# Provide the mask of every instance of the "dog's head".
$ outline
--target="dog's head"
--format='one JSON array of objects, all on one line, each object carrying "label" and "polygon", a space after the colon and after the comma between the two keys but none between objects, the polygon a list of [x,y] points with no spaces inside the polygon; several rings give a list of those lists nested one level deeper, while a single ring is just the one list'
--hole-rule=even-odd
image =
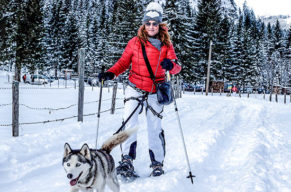
[{"label": "dog's head", "polygon": [[64,146],[64,155],[62,164],[67,174],[67,178],[70,179],[70,184],[71,186],[75,186],[78,182],[80,180],[86,176],[92,164],[90,150],[87,144],[84,144],[80,150],[72,150],[69,144],[67,142]]}]

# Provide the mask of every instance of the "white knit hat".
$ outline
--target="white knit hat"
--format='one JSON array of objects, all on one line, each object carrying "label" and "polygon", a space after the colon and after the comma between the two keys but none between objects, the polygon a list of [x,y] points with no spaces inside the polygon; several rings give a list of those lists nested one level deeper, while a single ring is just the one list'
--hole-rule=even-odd
[{"label": "white knit hat", "polygon": [[143,23],[145,23],[151,20],[158,22],[156,23],[161,23],[162,21],[163,10],[160,4],[155,2],[150,2],[152,3],[149,3],[146,9],[143,19]]}]

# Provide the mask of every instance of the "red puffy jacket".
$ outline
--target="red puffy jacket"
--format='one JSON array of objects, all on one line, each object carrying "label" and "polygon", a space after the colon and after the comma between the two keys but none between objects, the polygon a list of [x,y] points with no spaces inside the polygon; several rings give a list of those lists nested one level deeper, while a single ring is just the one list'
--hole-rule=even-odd
[{"label": "red puffy jacket", "polygon": [[[136,85],[137,88],[144,90],[148,92],[156,92],[155,86],[153,86],[153,82],[148,71],[143,55],[140,41],[138,37],[133,37],[128,43],[121,57],[108,71],[113,73],[117,76],[122,73],[129,68],[130,64],[132,64],[129,76],[129,81]],[[148,41],[145,43],[145,47],[148,59],[151,66],[154,74],[155,74],[157,66],[158,67],[157,72],[155,76],[157,81],[165,81],[165,70],[161,67],[160,63],[166,58],[173,60],[177,60],[177,58],[173,46],[167,47],[166,45],[162,46],[160,51],[149,42]],[[170,74],[178,74],[181,70],[181,66],[173,62],[174,67],[170,72]],[[160,55],[160,60],[158,59]]]}]

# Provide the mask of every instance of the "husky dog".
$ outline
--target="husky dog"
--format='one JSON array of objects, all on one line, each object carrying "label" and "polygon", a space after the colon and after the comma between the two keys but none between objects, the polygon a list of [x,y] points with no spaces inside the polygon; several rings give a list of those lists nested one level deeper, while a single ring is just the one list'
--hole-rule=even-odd
[{"label": "husky dog", "polygon": [[119,192],[120,189],[115,170],[115,165],[113,157],[110,154],[111,150],[116,146],[120,144],[130,137],[130,135],[138,129],[132,129],[130,130],[126,130],[114,135],[106,141],[104,143],[101,148],[97,150],[89,149],[88,145],[85,143],[80,150],[71,149],[70,145],[67,142],[64,147],[64,155],[62,164],[67,174],[67,178],[70,179],[71,192],[77,192],[80,190],[88,192],[93,192],[94,188],[99,192],[103,192],[106,184],[108,185],[110,189],[114,192]]}]

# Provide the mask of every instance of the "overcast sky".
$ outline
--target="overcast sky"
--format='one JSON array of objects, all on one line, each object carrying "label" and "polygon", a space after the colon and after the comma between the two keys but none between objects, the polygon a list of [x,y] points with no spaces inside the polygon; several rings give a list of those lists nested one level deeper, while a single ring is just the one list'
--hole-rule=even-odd
[{"label": "overcast sky", "polygon": [[[257,16],[268,15],[266,16],[273,15],[290,15],[291,17],[291,0],[247,0],[247,5],[252,8]],[[242,7],[243,4],[245,0],[235,0],[238,5]]]}]

